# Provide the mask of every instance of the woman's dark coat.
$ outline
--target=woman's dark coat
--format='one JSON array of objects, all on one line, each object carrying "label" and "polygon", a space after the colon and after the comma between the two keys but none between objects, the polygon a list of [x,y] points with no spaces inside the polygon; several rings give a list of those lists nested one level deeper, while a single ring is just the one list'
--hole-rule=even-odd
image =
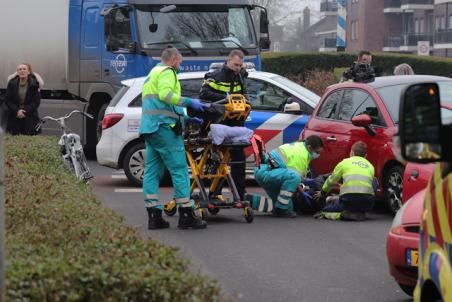
[{"label": "woman's dark coat", "polygon": [[13,134],[33,135],[37,134],[35,128],[39,120],[38,109],[41,99],[39,89],[39,83],[34,75],[28,75],[28,86],[25,97],[23,109],[26,111],[26,118],[22,119],[17,119],[17,113],[20,108],[19,87],[19,76],[16,76],[9,81],[8,84],[5,96],[5,102],[9,111],[7,126],[7,131]]}]

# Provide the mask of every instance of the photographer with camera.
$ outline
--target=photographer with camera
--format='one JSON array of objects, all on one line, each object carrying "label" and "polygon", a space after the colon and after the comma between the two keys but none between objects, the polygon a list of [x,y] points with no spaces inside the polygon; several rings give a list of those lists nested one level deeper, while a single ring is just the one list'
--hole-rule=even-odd
[{"label": "photographer with camera", "polygon": [[358,55],[357,61],[353,62],[352,66],[348,70],[344,71],[340,81],[341,82],[349,81],[365,83],[372,82],[377,75],[375,69],[371,66],[372,60],[372,55],[369,51],[365,50],[361,50]]}]

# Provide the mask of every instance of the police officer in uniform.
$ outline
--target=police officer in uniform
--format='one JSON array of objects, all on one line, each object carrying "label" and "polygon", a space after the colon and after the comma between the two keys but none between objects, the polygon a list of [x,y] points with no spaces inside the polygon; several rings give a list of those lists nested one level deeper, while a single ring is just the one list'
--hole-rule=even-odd
[{"label": "police officer in uniform", "polygon": [[161,57],[162,61],[151,70],[144,83],[142,91],[142,118],[139,133],[144,138],[146,146],[146,159],[143,186],[144,198],[148,215],[148,229],[169,228],[169,223],[162,218],[162,211],[164,202],[159,200],[158,195],[159,182],[166,168],[170,173],[174,188],[175,200],[179,207],[179,228],[206,228],[206,223],[194,212],[194,202],[190,198],[190,182],[182,134],[183,125],[186,118],[182,107],[190,107],[195,110],[202,111],[207,105],[203,104],[197,99],[182,97],[180,84],[177,77],[177,71],[182,61],[182,56],[176,48],[170,47],[163,50]]},{"label": "police officer in uniform", "polygon": [[[223,65],[221,69],[206,73],[199,97],[203,100],[211,102],[215,102],[226,98],[228,94],[245,94],[245,90],[244,81],[248,74],[242,66],[244,61],[244,55],[242,51],[234,48],[229,54],[227,62]],[[244,200],[244,196],[246,192],[245,185],[246,166],[245,159],[246,161],[245,153],[243,148],[231,149],[231,174],[241,200]],[[227,120],[222,123],[229,126],[244,126],[244,121],[231,120]]]},{"label": "police officer in uniform", "polygon": [[329,191],[335,186],[338,181],[342,180],[339,196],[331,197],[322,211],[324,213],[335,213],[328,217],[328,214],[324,217],[332,219],[340,219],[361,220],[365,219],[365,213],[373,208],[374,202],[374,197],[376,186],[376,182],[374,174],[374,166],[365,158],[367,151],[367,145],[361,141],[353,143],[350,153],[350,157],[343,160],[335,167],[333,173],[328,177],[323,186],[321,191],[315,194],[316,199],[326,196]]}]

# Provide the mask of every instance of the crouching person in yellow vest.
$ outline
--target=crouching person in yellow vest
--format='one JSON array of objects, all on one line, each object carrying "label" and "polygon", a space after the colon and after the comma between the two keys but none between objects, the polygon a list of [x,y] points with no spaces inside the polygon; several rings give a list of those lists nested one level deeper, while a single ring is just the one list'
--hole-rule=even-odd
[{"label": "crouching person in yellow vest", "polygon": [[201,111],[208,106],[195,99],[182,97],[180,84],[177,77],[177,71],[182,61],[182,56],[176,48],[170,47],[163,50],[161,57],[162,61],[151,70],[144,83],[142,91],[142,118],[139,133],[144,138],[146,146],[146,157],[143,184],[144,199],[149,218],[148,223],[148,229],[157,229],[169,227],[169,223],[162,218],[163,201],[159,200],[158,196],[159,182],[166,167],[172,178],[175,199],[179,207],[179,228],[206,228],[206,222],[196,215],[194,209],[194,202],[190,198],[190,182],[182,133],[186,117],[182,107],[189,107]]},{"label": "crouching person in yellow vest", "polygon": [[326,198],[326,206],[318,213],[313,216],[317,218],[325,218],[335,220],[363,220],[366,218],[365,213],[373,208],[376,185],[376,181],[374,175],[374,166],[365,158],[367,151],[367,146],[362,140],[354,143],[351,149],[350,157],[343,160],[335,167],[333,173],[328,177],[323,186],[321,191],[319,191],[314,195],[314,199],[325,198],[329,191],[335,186],[338,181],[342,180],[339,196],[331,196]]},{"label": "crouching person in yellow vest", "polygon": [[312,135],[305,140],[283,145],[267,154],[266,163],[261,164],[259,168],[255,170],[255,179],[260,186],[265,190],[270,199],[252,194],[247,194],[246,199],[250,201],[254,209],[264,212],[272,212],[272,215],[278,217],[286,217],[291,218],[296,217],[293,206],[292,196],[297,190],[301,182],[305,181],[309,166],[310,161],[320,156],[323,147],[323,143],[320,137]]}]

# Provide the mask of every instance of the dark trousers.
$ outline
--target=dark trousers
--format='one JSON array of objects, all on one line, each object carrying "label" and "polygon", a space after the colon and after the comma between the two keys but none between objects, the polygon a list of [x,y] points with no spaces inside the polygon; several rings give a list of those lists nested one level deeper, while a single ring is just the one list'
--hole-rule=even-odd
[{"label": "dark trousers", "polygon": [[231,163],[231,175],[233,179],[240,197],[240,200],[244,200],[244,196],[246,192],[246,158],[244,148],[233,148],[231,151],[231,161],[240,163]]},{"label": "dark trousers", "polygon": [[344,211],[355,212],[361,212],[363,213],[369,211],[373,208],[374,204],[374,199],[375,199],[373,195],[364,194],[360,194],[356,193],[357,194],[345,194],[340,196],[336,196],[330,197],[329,201],[326,204],[322,211],[327,212],[340,212]]}]

